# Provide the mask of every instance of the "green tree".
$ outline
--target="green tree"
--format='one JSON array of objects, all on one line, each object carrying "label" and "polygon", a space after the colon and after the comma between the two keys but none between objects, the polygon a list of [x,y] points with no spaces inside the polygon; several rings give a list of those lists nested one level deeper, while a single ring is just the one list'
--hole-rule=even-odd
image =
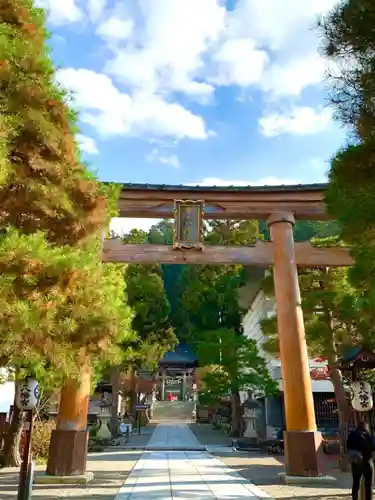
[{"label": "green tree", "polygon": [[[132,340],[130,310],[124,299],[124,282],[122,270],[115,266],[98,262],[98,251],[101,245],[91,242],[82,247],[59,246],[51,247],[41,232],[26,236],[14,229],[8,229],[0,239],[0,288],[3,299],[0,305],[0,342],[1,364],[16,370],[18,378],[31,374],[50,387],[57,387],[65,382],[67,376],[73,377],[78,373],[77,354],[81,352],[97,374],[108,362],[117,362],[123,355],[119,345]],[[5,444],[3,465],[17,460],[15,442],[21,419],[19,414],[19,422],[14,421],[12,430]]]},{"label": "green tree", "polygon": [[[177,341],[170,319],[170,306],[166,294],[160,265],[154,265],[130,264],[125,269],[125,278],[127,290],[127,303],[133,310],[132,328],[137,334],[137,339],[131,346],[133,351],[130,376],[133,381],[131,395],[131,406],[133,410],[136,402],[135,370],[144,369],[155,369],[163,355],[174,347]],[[126,243],[148,244],[148,233],[134,228],[124,239]]]},{"label": "green tree", "polygon": [[29,234],[42,229],[53,243],[73,244],[100,229],[106,216],[106,204],[100,186],[79,160],[74,135],[76,131],[74,115],[66,105],[64,93],[54,84],[54,70],[48,49],[44,11],[35,7],[33,0],[2,0],[0,7],[0,202],[0,227],[14,226]]},{"label": "green tree", "polygon": [[367,323],[368,331],[373,332],[375,304],[375,265],[375,202],[373,194],[375,189],[375,106],[375,35],[373,27],[375,19],[375,6],[370,0],[346,0],[340,2],[325,16],[321,19],[318,26],[322,39],[322,50],[325,57],[334,64],[335,71],[327,76],[330,90],[330,102],[337,120],[344,125],[349,134],[349,141],[332,159],[326,200],[329,210],[338,220],[342,229],[343,240],[351,246],[355,263],[349,274],[350,281],[357,291],[360,298],[359,302],[361,321]]},{"label": "green tree", "polygon": [[[0,315],[0,356],[2,363],[16,369],[18,376],[28,373],[55,384],[77,373],[78,352],[92,362],[95,370],[121,355],[115,344],[124,342],[130,332],[129,309],[124,301],[124,285],[123,272],[116,267],[101,264],[101,248],[99,234],[105,227],[112,214],[114,187],[100,185],[80,160],[75,138],[76,118],[67,105],[65,93],[54,83],[54,70],[46,41],[45,18],[43,10],[35,8],[33,0],[3,0],[0,6],[0,264],[0,291],[3,298]],[[4,462],[11,464],[16,447],[11,432],[6,440]]]},{"label": "green tree", "polygon": [[174,222],[169,220],[161,220],[156,224],[151,227],[148,233],[147,239],[150,244],[160,244],[171,245],[173,242]]},{"label": "green tree", "polygon": [[[340,229],[339,225],[337,221],[313,221],[297,220],[293,229],[294,236],[295,242],[301,242],[310,241],[314,238],[322,238],[338,236],[340,233]],[[264,221],[260,223],[260,231],[266,240],[270,240],[269,230],[266,222]]]},{"label": "green tree", "polygon": [[[188,344],[195,345],[205,341],[206,332],[219,331],[223,329],[234,332],[240,337],[242,336],[242,328],[241,323],[243,312],[240,307],[238,292],[245,280],[245,274],[242,266],[236,265],[223,266],[213,265],[205,265],[199,266],[187,266],[181,280],[180,313],[179,321],[181,326],[180,333]],[[259,238],[258,224],[253,221],[210,221],[206,226],[205,240],[207,244],[233,245],[240,244],[250,244]],[[229,374],[232,378],[232,429],[233,435],[238,435],[240,431],[240,397],[236,382],[239,375],[235,375],[237,369],[235,363],[232,370]],[[240,346],[239,341],[232,345],[235,351]],[[207,365],[215,364],[207,360]]]},{"label": "green tree", "polygon": [[[325,57],[339,68],[327,76],[330,92],[330,103],[337,119],[345,126],[350,135],[350,140],[332,159],[329,177],[329,187],[326,198],[329,210],[337,217],[341,225],[345,241],[353,245],[356,254],[356,247],[371,247],[375,238],[375,203],[373,195],[375,187],[375,105],[373,97],[375,93],[375,36],[373,28],[375,17],[375,7],[370,0],[346,0],[338,3],[333,10],[321,19],[318,26],[322,39],[322,50]],[[362,259],[360,248],[358,248],[359,254],[354,257]]]},{"label": "green tree", "polygon": [[275,382],[270,378],[265,359],[260,355],[255,341],[237,333],[234,329],[221,328],[213,331],[204,331],[204,339],[196,342],[196,348],[200,362],[204,365],[212,365],[217,368],[206,373],[203,378],[204,387],[200,394],[200,400],[206,404],[214,404],[224,397],[244,391],[248,391],[254,394],[273,394],[277,388]]},{"label": "green tree", "polygon": [[[179,298],[181,291],[181,287],[183,283],[181,279],[186,268],[186,264],[161,264],[161,268],[165,291],[171,309],[170,314],[170,319],[177,337],[181,336],[180,331],[184,329],[184,325],[180,324],[179,303]],[[160,244],[171,245],[173,242],[174,222],[169,220],[162,220],[151,227],[148,236],[148,242],[151,244]]]}]

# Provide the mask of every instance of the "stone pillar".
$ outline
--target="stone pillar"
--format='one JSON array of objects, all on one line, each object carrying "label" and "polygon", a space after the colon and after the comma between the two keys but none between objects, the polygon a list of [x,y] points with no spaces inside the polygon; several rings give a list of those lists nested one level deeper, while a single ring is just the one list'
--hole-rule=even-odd
[{"label": "stone pillar", "polygon": [[271,215],[268,221],[274,253],[274,277],[280,351],[284,389],[284,400],[286,421],[285,444],[285,460],[286,474],[293,476],[317,476],[322,474],[322,438],[316,427],[310,372],[307,350],[300,293],[295,255],[293,234],[294,216],[290,213],[279,213]]},{"label": "stone pillar", "polygon": [[91,370],[89,366],[84,366],[81,371],[81,377],[79,382],[75,381],[68,381],[61,391],[59,410],[56,428],[52,433],[50,444],[48,461],[47,466],[47,474],[55,476],[72,476],[85,474],[86,470],[87,447],[88,441],[87,420],[89,400],[91,389]]},{"label": "stone pillar", "polygon": [[165,401],[165,387],[166,375],[164,369],[161,374],[161,401]]},{"label": "stone pillar", "polygon": [[186,397],[187,381],[187,376],[186,372],[183,373],[182,388],[182,401],[185,401]]}]

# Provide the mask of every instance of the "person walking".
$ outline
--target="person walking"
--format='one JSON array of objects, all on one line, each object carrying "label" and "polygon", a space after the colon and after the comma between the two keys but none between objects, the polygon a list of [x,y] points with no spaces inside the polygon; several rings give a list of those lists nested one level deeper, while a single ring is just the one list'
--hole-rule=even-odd
[{"label": "person walking", "polygon": [[361,480],[362,476],[363,476],[365,484],[365,500],[372,500],[372,487],[374,467],[372,456],[375,451],[375,441],[369,430],[368,424],[364,422],[359,422],[356,429],[349,434],[347,441],[347,445],[348,455],[351,462],[352,472],[352,500],[358,500]]}]

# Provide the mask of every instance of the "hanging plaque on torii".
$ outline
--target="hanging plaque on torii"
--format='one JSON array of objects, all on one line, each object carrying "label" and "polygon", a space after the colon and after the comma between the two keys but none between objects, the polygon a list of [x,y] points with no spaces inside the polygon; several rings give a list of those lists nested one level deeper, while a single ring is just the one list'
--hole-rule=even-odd
[{"label": "hanging plaque on torii", "polygon": [[182,249],[187,250],[191,249],[200,250],[204,249],[203,236],[203,227],[204,201],[200,200],[174,200],[174,211],[175,221],[173,245],[173,249]]}]

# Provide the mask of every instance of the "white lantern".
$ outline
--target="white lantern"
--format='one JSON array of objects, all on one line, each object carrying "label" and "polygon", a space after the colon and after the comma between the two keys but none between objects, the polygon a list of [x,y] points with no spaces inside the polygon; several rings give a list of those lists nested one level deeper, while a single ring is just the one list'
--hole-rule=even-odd
[{"label": "white lantern", "polygon": [[368,411],[372,409],[373,405],[372,389],[370,383],[363,381],[356,381],[351,384],[351,400],[353,408],[357,411]]},{"label": "white lantern", "polygon": [[34,409],[36,407],[38,400],[38,382],[31,378],[27,378],[23,380],[16,382],[16,404],[18,408],[25,411]]}]

